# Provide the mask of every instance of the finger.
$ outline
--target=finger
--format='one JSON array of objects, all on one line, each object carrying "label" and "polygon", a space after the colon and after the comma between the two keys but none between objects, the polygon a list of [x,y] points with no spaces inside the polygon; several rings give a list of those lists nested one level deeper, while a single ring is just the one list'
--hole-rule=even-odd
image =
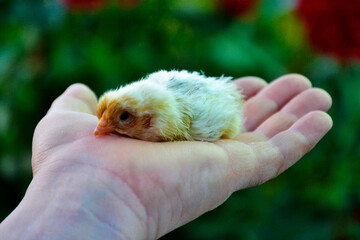
[{"label": "finger", "polygon": [[97,99],[95,95],[86,85],[82,84],[73,84],[61,95],[53,102],[49,111],[49,112],[61,110],[73,111],[78,112],[82,112],[92,114],[96,114],[96,109]]},{"label": "finger", "polygon": [[266,86],[267,86],[267,82],[260,78],[254,77],[242,77],[244,78],[240,78],[233,81],[233,83],[237,85],[238,88],[241,92],[244,97],[245,101],[246,100],[254,96]]},{"label": "finger", "polygon": [[[268,141],[262,142],[256,142],[248,145],[251,149],[254,157],[252,159],[250,153],[245,160],[243,156],[237,154],[238,158],[233,165],[235,165],[238,172],[237,186],[236,184],[234,189],[240,189],[246,187],[258,185],[263,183],[277,176],[295,163],[315,146],[320,140],[332,127],[332,120],[325,112],[317,111],[309,113],[297,121],[291,128],[276,135]],[[242,148],[242,150],[235,150],[240,152],[245,150],[246,146],[237,146]]]},{"label": "finger", "polygon": [[291,166],[303,156],[311,150],[332,127],[332,120],[330,116],[326,113],[321,111],[315,111],[307,114],[298,120],[291,128],[276,135],[270,139],[270,143],[278,149],[281,156],[279,160],[275,158],[272,160],[274,163],[272,171],[273,175],[268,175],[267,178],[271,178],[277,176]]},{"label": "finger", "polygon": [[312,111],[318,110],[325,111],[329,110],[332,104],[332,100],[330,95],[325,91],[321,89],[317,88],[313,88],[305,91],[295,98],[285,106],[284,107],[281,111],[294,115],[298,118],[300,118],[308,113]]},{"label": "finger", "polygon": [[330,95],[322,89],[317,89],[309,89],[301,93],[293,99],[287,104],[277,113],[273,115],[262,123],[255,131],[257,133],[262,134],[270,138],[282,131],[287,130],[297,120],[308,113],[316,110],[323,111],[327,111],[331,107],[332,101]]},{"label": "finger", "polygon": [[268,140],[269,138],[265,135],[261,133],[251,132],[244,132],[246,133],[241,133],[234,138],[233,140],[235,140],[239,141],[243,143],[249,143],[260,142]]},{"label": "finger", "polygon": [[297,95],[305,90],[309,89],[311,85],[310,81],[306,78],[300,75],[296,74],[292,74],[281,77],[270,84],[262,90],[254,97],[250,99],[244,103],[244,115],[246,119],[245,126],[248,131],[252,131],[257,127],[265,120],[280,109],[289,101]]},{"label": "finger", "polygon": [[332,119],[324,112],[318,111],[314,111],[302,117],[291,127],[287,130],[276,135],[267,141],[242,143],[235,141],[228,141],[223,140],[216,143],[218,146],[222,147],[229,158],[229,183],[234,191],[244,188],[261,184],[272,178],[277,176],[291,166],[314,147],[319,140],[327,133],[332,126]]}]

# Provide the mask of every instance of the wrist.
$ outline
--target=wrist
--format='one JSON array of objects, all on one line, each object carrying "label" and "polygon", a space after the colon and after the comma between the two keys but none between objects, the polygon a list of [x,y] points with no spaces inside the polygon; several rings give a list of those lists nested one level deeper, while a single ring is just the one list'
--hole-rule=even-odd
[{"label": "wrist", "polygon": [[[136,196],[129,190],[129,194],[125,196],[117,194],[112,182],[109,177],[99,173],[98,170],[89,166],[81,166],[78,168],[65,169],[49,175],[49,171],[38,172],[29,186],[23,199],[18,206],[0,225],[0,239],[55,239],[146,239],[147,228],[146,225],[146,215],[138,211],[143,207],[137,205]],[[121,187],[124,193],[127,185],[116,181],[116,187]]]}]

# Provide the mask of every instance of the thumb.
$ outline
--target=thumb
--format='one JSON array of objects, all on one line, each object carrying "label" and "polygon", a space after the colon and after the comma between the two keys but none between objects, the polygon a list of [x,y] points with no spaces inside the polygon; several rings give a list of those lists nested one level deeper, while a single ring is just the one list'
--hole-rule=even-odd
[{"label": "thumb", "polygon": [[96,114],[96,110],[97,100],[96,96],[92,90],[84,84],[77,83],[68,87],[65,92],[56,99],[52,104],[48,112],[49,113],[56,111],[71,111],[87,113],[94,115]]}]

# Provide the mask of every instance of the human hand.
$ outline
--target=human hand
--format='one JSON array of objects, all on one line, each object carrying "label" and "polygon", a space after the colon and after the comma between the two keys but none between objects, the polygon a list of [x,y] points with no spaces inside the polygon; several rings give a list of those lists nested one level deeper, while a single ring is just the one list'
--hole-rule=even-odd
[{"label": "human hand", "polygon": [[[32,163],[34,178],[21,204],[1,225],[0,232],[13,224],[31,225],[32,229],[41,229],[32,234],[40,239],[74,238],[94,239],[155,239],[184,224],[219,205],[235,191],[260,184],[275,177],[288,168],[314,147],[332,126],[332,119],[324,112],[330,108],[331,98],[325,91],[313,88],[307,79],[298,75],[286,75],[268,85],[262,79],[247,77],[235,81],[245,96],[244,111],[246,132],[242,133],[234,140],[222,140],[213,143],[203,142],[147,142],[120,136],[109,135],[101,138],[94,137],[93,133],[98,121],[95,115],[96,97],[87,87],[78,84],[70,87],[54,102],[48,113],[38,125],[34,134]],[[25,216],[38,216],[31,221]]]}]

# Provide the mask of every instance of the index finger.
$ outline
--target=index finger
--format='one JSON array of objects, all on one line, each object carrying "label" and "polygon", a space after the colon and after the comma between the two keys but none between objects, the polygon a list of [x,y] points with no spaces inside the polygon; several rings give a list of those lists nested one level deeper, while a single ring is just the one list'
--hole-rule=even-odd
[{"label": "index finger", "polygon": [[246,100],[254,96],[259,92],[265,87],[267,86],[267,82],[260,78],[256,77],[248,76],[250,77],[244,77],[236,79],[233,82],[238,88],[241,92],[244,97],[244,100]]},{"label": "index finger", "polygon": [[66,111],[70,111],[86,113],[94,115],[96,114],[96,110],[97,100],[96,96],[90,88],[83,84],[78,83],[72,85],[66,89],[66,91],[56,99],[55,99],[50,108],[48,113],[61,110]]}]

